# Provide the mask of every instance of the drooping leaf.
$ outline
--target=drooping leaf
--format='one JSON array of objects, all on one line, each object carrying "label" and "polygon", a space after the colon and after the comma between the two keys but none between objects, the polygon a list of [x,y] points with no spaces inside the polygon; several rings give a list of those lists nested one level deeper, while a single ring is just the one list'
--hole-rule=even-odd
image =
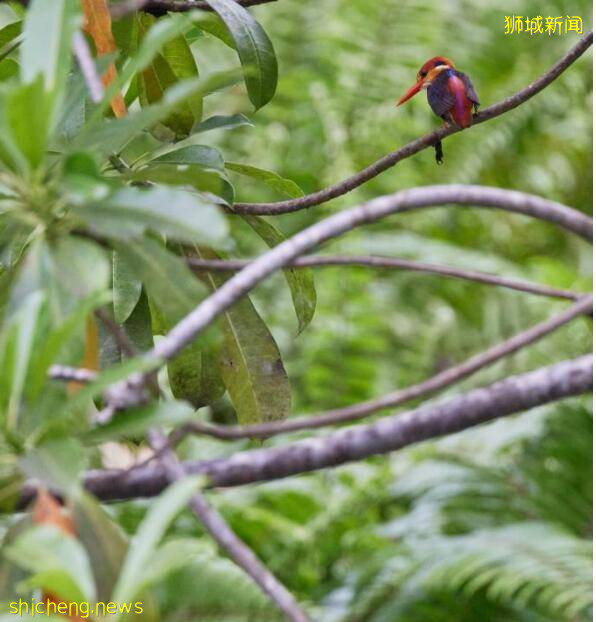
[{"label": "drooping leaf", "polygon": [[[181,259],[153,240],[143,239],[119,245],[119,251],[126,259],[138,278],[142,280],[150,297],[155,332],[164,333],[171,329],[177,321],[192,310],[205,297],[206,289],[194,276]],[[186,399],[196,407],[210,403],[222,395],[225,389],[219,375],[217,360],[218,342],[212,331],[208,331],[205,335],[189,344],[176,358],[168,363],[168,374],[173,394],[177,399]]]},{"label": "drooping leaf", "polygon": [[115,242],[115,246],[125,259],[138,278],[142,280],[152,301],[157,305],[169,324],[178,321],[201,301],[206,293],[206,289],[193,275],[182,260],[166,249],[159,242],[146,238],[142,238],[125,242]]},{"label": "drooping leaf", "polygon": [[245,81],[249,97],[256,110],[270,101],[276,91],[278,70],[276,56],[271,42],[264,30],[248,11],[233,0],[208,0],[209,4],[218,14],[226,25],[235,44],[242,65],[245,69]]},{"label": "drooping leaf", "polygon": [[218,245],[223,241],[227,232],[227,223],[219,209],[196,194],[184,190],[162,186],[153,186],[148,188],[126,187],[118,190],[99,202],[82,204],[73,208],[90,229],[102,234],[121,238],[138,237],[148,230],[152,230],[178,240],[190,242],[200,240]]},{"label": "drooping leaf", "polygon": [[[152,62],[137,76],[137,84],[140,103],[143,107],[159,101],[164,97],[165,90],[180,80],[197,76],[198,72],[194,57],[184,36],[178,35],[165,43],[159,54],[155,56]],[[170,128],[178,137],[188,135],[192,127],[202,117],[202,94],[198,93],[181,102],[177,109],[173,110],[163,124]],[[137,24],[137,37],[141,40],[147,31],[155,21],[155,18],[145,13],[138,12],[135,17]]]},{"label": "drooping leaf", "polygon": [[[313,272],[309,269],[298,269],[288,268],[283,271],[290,290],[298,322],[298,333],[302,332],[313,318],[317,299]],[[248,215],[242,217],[249,225],[265,242],[271,249],[286,240],[285,236],[273,225],[263,217]]]},{"label": "drooping leaf", "polygon": [[224,167],[224,161],[220,151],[213,147],[202,145],[191,145],[178,149],[171,150],[153,159],[152,162],[161,162],[169,164],[180,164],[178,165],[193,164],[206,168],[210,168],[223,171]]},{"label": "drooping leaf", "polygon": [[188,477],[173,484],[162,493],[152,505],[138,529],[135,537],[130,546],[123,564],[122,569],[114,590],[112,600],[116,602],[125,602],[132,601],[145,584],[144,577],[146,571],[169,524],[188,502],[201,485],[202,479],[195,477]]},{"label": "drooping leaf", "polygon": [[212,403],[221,397],[224,393],[226,388],[219,370],[219,361],[221,344],[214,340],[195,340],[172,360],[168,362],[167,369],[170,387],[174,397],[188,401],[195,409]]},{"label": "drooping leaf", "polygon": [[[239,423],[246,424],[283,419],[288,416],[290,408],[290,387],[278,347],[266,325],[261,318],[248,297],[243,297],[221,316],[220,324],[224,337],[224,342],[221,354],[219,369],[238,416]],[[226,281],[220,274],[206,272],[205,281],[213,291]],[[192,251],[198,257],[208,259],[218,258],[217,254],[211,250],[203,248],[197,248]]]},{"label": "drooping leaf", "polygon": [[130,315],[137,304],[141,295],[142,288],[142,284],[125,259],[115,250],[112,255],[113,304],[115,322],[122,325]]},{"label": "drooping leaf", "polygon": [[240,174],[263,182],[275,191],[292,198],[303,196],[303,192],[297,184],[291,180],[281,177],[278,173],[250,165],[232,162],[226,162],[225,165],[226,168]]}]

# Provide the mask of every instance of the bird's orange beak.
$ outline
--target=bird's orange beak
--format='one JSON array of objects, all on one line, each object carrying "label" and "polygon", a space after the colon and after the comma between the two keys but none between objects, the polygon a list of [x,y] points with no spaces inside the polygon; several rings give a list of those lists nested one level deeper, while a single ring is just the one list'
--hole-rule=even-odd
[{"label": "bird's orange beak", "polygon": [[418,82],[408,89],[408,90],[398,101],[396,105],[400,106],[420,91],[423,85],[424,81],[422,78]]}]

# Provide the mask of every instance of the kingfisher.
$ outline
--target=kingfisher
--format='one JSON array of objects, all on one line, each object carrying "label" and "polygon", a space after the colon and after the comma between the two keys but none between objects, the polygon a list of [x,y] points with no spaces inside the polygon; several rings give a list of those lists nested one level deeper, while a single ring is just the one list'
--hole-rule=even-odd
[{"label": "kingfisher", "polygon": [[[467,75],[455,69],[453,62],[446,57],[438,56],[425,62],[417,74],[416,82],[397,102],[398,106],[404,103],[421,90],[426,89],[428,102],[432,110],[444,120],[446,124],[452,123],[463,129],[471,125],[473,116],[477,113],[480,104],[478,96],[470,79]],[[442,146],[439,140],[435,145],[435,154],[437,163],[442,163]]]}]

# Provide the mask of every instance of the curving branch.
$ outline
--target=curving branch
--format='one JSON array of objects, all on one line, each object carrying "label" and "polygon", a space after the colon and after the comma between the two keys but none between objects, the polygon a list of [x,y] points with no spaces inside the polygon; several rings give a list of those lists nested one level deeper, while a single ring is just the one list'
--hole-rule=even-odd
[{"label": "curving branch", "polygon": [[[199,0],[123,0],[125,1],[113,5],[111,8],[112,17],[119,18],[140,10],[158,17],[169,12],[185,12],[198,9],[206,11],[213,11],[212,7],[206,2]],[[240,5],[246,8],[252,6],[273,2],[277,0],[234,0]]]},{"label": "curving branch", "polygon": [[[215,487],[242,485],[262,481],[272,480],[334,466],[403,448],[416,443],[468,429],[495,419],[517,413],[564,398],[589,392],[592,387],[592,354],[512,377],[452,398],[442,403],[424,405],[414,410],[384,418],[373,424],[356,426],[324,436],[278,447],[240,452],[228,458],[206,461],[183,463],[186,473],[207,475]],[[85,479],[85,487],[100,500],[122,500],[156,495],[168,485],[168,479],[162,465],[154,464],[142,468],[125,471],[111,470],[89,471]],[[21,504],[26,503],[35,493],[34,487],[28,484],[22,491]]]},{"label": "curving branch", "polygon": [[[342,181],[316,192],[294,199],[270,203],[236,203],[233,209],[235,213],[273,215],[291,212],[321,204],[347,193],[378,175],[403,160],[429,147],[433,146],[440,140],[462,130],[451,125],[436,130],[407,144],[403,147],[386,155],[364,169]],[[537,94],[549,85],[557,78],[592,45],[593,33],[590,31],[579,40],[563,57],[541,76],[523,89],[501,101],[480,111],[473,121],[473,126],[483,123],[499,116],[517,107]]]},{"label": "curving branch", "polygon": [[[330,266],[358,266],[376,268],[388,268],[408,270],[451,277],[515,290],[542,296],[572,300],[579,300],[584,294],[562,289],[553,288],[543,285],[482,272],[404,259],[381,256],[335,255],[311,255],[299,257],[286,265],[295,268],[323,267]],[[212,259],[201,259],[193,257],[186,258],[187,265],[197,272],[214,271],[219,272],[238,271],[244,269],[253,259],[234,259],[230,260]]]},{"label": "curving branch", "polygon": [[592,312],[592,296],[589,295],[564,311],[535,326],[512,337],[470,358],[462,363],[447,369],[422,382],[375,399],[349,406],[286,420],[246,426],[229,426],[206,424],[198,422],[189,423],[174,431],[170,438],[172,444],[178,443],[188,433],[209,435],[224,440],[247,438],[257,438],[264,439],[275,435],[309,429],[313,429],[357,420],[380,410],[401,405],[407,402],[442,390],[507,356],[514,353],[546,336],[581,315]]},{"label": "curving branch", "polygon": [[529,194],[497,188],[467,185],[439,185],[409,189],[395,194],[377,198],[360,206],[339,212],[306,228],[260,256],[226,282],[179,322],[147,355],[151,359],[166,361],[174,357],[219,315],[268,276],[319,244],[342,234],[360,225],[374,222],[394,213],[447,204],[468,205],[496,208],[537,218],[554,223],[588,240],[592,239],[592,220],[584,214],[558,203]]},{"label": "curving branch", "polygon": [[[262,563],[248,546],[236,535],[216,509],[212,507],[202,493],[195,493],[189,502],[189,507],[201,522],[207,531],[236,564],[250,576],[260,588],[287,617],[291,622],[309,622],[309,618],[296,601],[293,596]],[[149,432],[150,442],[164,468],[167,479],[171,483],[186,476],[186,472],[169,447],[168,442],[164,435],[155,429]]]}]

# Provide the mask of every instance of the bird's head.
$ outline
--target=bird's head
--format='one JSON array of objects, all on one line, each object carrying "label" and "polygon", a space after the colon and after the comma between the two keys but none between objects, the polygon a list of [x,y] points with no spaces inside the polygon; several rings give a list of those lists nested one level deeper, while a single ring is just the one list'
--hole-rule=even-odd
[{"label": "bird's head", "polygon": [[437,76],[444,70],[454,67],[452,61],[445,57],[437,56],[425,62],[418,72],[416,78],[416,82],[397,102],[398,106],[404,103],[421,90],[428,87]]}]

